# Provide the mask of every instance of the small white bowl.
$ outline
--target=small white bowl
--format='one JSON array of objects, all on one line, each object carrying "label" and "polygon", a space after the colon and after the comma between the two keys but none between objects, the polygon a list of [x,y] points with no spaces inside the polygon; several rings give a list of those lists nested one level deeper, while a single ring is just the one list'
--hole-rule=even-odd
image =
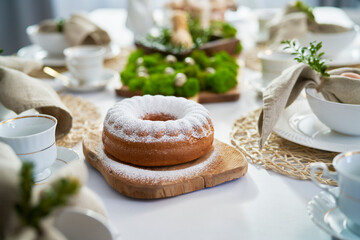
[{"label": "small white bowl", "polygon": [[324,56],[328,58],[336,56],[342,51],[352,44],[357,34],[358,30],[358,26],[353,26],[350,30],[346,32],[334,33],[315,33],[309,32],[303,36],[298,39],[301,46],[309,46],[310,42],[316,41],[317,43],[322,42],[321,52],[325,52]]},{"label": "small white bowl", "polygon": [[280,75],[281,75],[282,71],[291,66],[297,63],[294,59],[294,56],[289,53],[277,51],[267,50],[258,53],[258,58],[260,59],[262,68],[262,83],[263,87],[265,87],[274,79]]},{"label": "small white bowl", "polygon": [[313,112],[319,120],[334,131],[348,135],[360,136],[360,105],[354,104],[346,104],[329,101],[324,98],[321,93],[317,93],[316,89],[308,88],[307,87],[306,92],[308,102]]},{"label": "small white bowl", "polygon": [[54,222],[54,226],[68,239],[106,240],[113,240],[118,239],[119,235],[118,233],[105,217],[98,213],[88,209],[83,209],[75,207],[67,207],[60,211],[56,214]]},{"label": "small white bowl", "polygon": [[26,31],[32,43],[38,45],[43,49],[50,55],[54,56],[58,56],[63,55],[63,52],[65,48],[69,47],[64,34],[60,32],[39,32],[39,26],[37,25],[32,25],[27,27]]}]

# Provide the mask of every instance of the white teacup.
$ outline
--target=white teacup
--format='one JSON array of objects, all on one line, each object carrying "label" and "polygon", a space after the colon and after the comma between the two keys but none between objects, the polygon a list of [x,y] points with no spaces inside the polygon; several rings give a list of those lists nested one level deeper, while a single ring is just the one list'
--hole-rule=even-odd
[{"label": "white teacup", "polygon": [[272,80],[281,75],[282,71],[291,66],[297,63],[294,59],[294,56],[288,53],[276,51],[268,50],[266,50],[262,52],[259,52],[258,57],[261,61],[262,71],[262,83],[263,87],[266,87]]},{"label": "white teacup", "polygon": [[99,240],[97,239],[105,240],[109,240],[118,239],[119,234],[116,230],[106,218],[100,214],[89,209],[85,209],[73,207],[66,207],[61,210],[55,214],[54,226],[68,239],[76,239]]},{"label": "white teacup", "polygon": [[[337,172],[329,172],[327,166],[323,163],[317,163],[311,164],[311,173],[312,181],[321,188],[334,197],[336,204],[344,215],[346,216],[346,224],[349,230],[353,231],[355,233],[360,235],[360,150],[354,151],[342,153],[336,156],[333,161],[333,165]],[[339,188],[339,196],[330,191],[331,187],[323,184],[319,183],[315,177],[315,171],[318,169],[322,169],[324,172],[324,176],[330,177],[338,182]]]},{"label": "white teacup", "polygon": [[52,116],[43,114],[39,114],[35,115],[21,116],[0,122],[0,141],[4,142],[12,147],[13,150],[22,161],[31,162],[34,164],[34,175],[35,181],[39,181],[49,177],[52,171],[48,168],[55,162],[57,155],[57,151],[55,141],[55,132],[57,123],[57,119]]},{"label": "white teacup", "polygon": [[100,78],[103,71],[103,63],[105,51],[104,47],[92,45],[85,45],[81,46],[77,46],[64,49],[64,54],[66,57],[66,65],[72,75],[78,80],[80,84],[85,84],[91,82]]}]

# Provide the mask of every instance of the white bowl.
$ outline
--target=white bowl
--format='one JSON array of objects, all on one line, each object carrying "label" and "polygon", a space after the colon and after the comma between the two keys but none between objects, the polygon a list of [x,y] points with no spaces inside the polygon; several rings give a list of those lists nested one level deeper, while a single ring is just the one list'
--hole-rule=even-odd
[{"label": "white bowl", "polygon": [[281,75],[282,71],[291,66],[297,63],[294,59],[294,56],[289,53],[277,51],[267,50],[258,53],[258,58],[260,59],[262,68],[262,85],[265,87],[274,79],[280,75]]},{"label": "white bowl", "polygon": [[48,53],[49,55],[56,56],[62,55],[65,48],[69,47],[64,34],[60,32],[39,32],[39,26],[37,25],[32,25],[27,27],[26,31],[32,43],[38,45]]},{"label": "white bowl", "polygon": [[329,101],[324,99],[321,93],[319,93],[314,89],[307,88],[306,93],[308,102],[313,112],[320,121],[333,130],[337,132],[349,135],[353,135],[360,136],[360,105],[354,104],[346,104]]},{"label": "white bowl", "polygon": [[336,33],[315,33],[309,32],[303,36],[298,39],[301,46],[309,46],[310,42],[316,41],[317,43],[322,42],[322,47],[320,51],[325,53],[324,56],[328,58],[336,56],[342,51],[352,44],[357,34],[358,30],[358,26],[353,26],[350,30],[346,32]]},{"label": "white bowl", "polygon": [[98,213],[88,209],[84,209],[73,207],[67,207],[58,212],[55,217],[54,226],[68,239],[106,240],[114,240],[119,238],[119,234],[106,218]]}]

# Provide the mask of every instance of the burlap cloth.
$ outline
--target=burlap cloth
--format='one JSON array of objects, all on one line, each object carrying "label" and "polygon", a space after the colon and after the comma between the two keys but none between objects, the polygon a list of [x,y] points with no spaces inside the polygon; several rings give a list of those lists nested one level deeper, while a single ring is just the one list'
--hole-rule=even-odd
[{"label": "burlap cloth", "polygon": [[[300,63],[285,69],[282,74],[271,82],[265,90],[263,96],[264,105],[258,121],[258,127],[261,138],[260,137],[259,147],[261,148],[275,125],[281,113],[285,108],[293,103],[303,89],[307,87],[314,88],[318,87],[321,81],[319,74],[313,70],[307,65]],[[321,91],[326,100],[342,103],[353,104],[360,104],[360,96],[359,92],[360,88],[360,79],[350,78],[339,74],[346,72],[352,72],[360,74],[360,69],[354,68],[339,68],[328,72],[330,75],[323,85]]]},{"label": "burlap cloth", "polygon": [[[15,212],[15,204],[18,200],[19,175],[19,171],[21,167],[21,162],[11,148],[7,145],[0,142],[0,227],[0,239],[25,239],[29,240],[42,239],[55,240],[66,239],[64,235],[59,232],[52,224],[55,215],[51,215],[44,219],[42,221],[40,225],[43,231],[43,235],[39,237],[34,229],[22,226],[21,222]],[[70,177],[78,179],[81,185],[84,186],[87,180],[87,169],[83,161],[80,160],[71,162],[61,169],[48,183],[41,185],[33,190],[33,196],[34,204],[39,199],[39,195],[46,187],[63,177]],[[101,214],[106,217],[106,213],[103,204],[95,193],[83,186],[78,193],[70,199],[68,206],[72,206],[92,210]]]},{"label": "burlap cloth", "polygon": [[[107,32],[92,21],[90,19],[86,13],[79,13],[75,14],[72,14],[69,19],[65,20],[64,29],[65,38],[70,46],[73,46],[85,44],[106,45],[111,42],[111,38]],[[47,20],[39,23],[39,31],[44,32],[56,32],[58,31],[56,22],[52,20]]]},{"label": "burlap cloth", "polygon": [[[29,76],[22,72],[6,67],[0,66],[0,102],[2,105],[18,114],[29,109],[35,109],[40,113],[52,115],[59,121],[56,130],[56,138],[58,139],[66,135],[70,131],[72,124],[72,117],[68,109],[64,105],[55,91],[47,84]],[[33,70],[27,68],[25,70]]]},{"label": "burlap cloth", "polygon": [[344,27],[339,25],[331,24],[324,24],[316,22],[316,19],[310,19],[306,13],[302,12],[295,8],[291,5],[287,5],[284,11],[278,16],[271,20],[267,26],[269,30],[269,45],[273,47],[279,46],[281,41],[285,40],[289,40],[299,38],[309,32],[318,33],[339,33],[349,31],[349,28]]}]

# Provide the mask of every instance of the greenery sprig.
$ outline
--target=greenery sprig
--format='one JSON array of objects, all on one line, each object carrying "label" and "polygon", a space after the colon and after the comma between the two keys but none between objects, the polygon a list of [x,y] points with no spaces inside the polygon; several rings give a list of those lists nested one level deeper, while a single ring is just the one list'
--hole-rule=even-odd
[{"label": "greenery sprig", "polygon": [[316,41],[314,41],[310,43],[310,47],[303,47],[297,46],[296,42],[294,41],[287,40],[280,43],[285,44],[284,50],[289,49],[293,50],[292,51],[291,55],[296,55],[295,60],[300,63],[304,63],[308,65],[314,70],[319,73],[322,77],[327,77],[330,75],[326,72],[328,68],[328,67],[325,63],[325,61],[321,58],[324,54],[324,52],[319,52],[322,46],[322,42],[316,43]]},{"label": "greenery sprig", "polygon": [[299,11],[303,12],[307,15],[309,19],[315,21],[315,17],[313,13],[313,8],[312,8],[308,5],[305,3],[301,1],[296,1],[293,6],[293,7]]},{"label": "greenery sprig", "polygon": [[59,19],[57,20],[56,21],[57,31],[59,32],[63,32],[64,30],[65,19]]},{"label": "greenery sprig", "polygon": [[330,75],[327,73],[328,67],[325,63],[325,61],[321,58],[324,54],[324,52],[319,52],[322,46],[322,42],[316,43],[316,41],[310,42],[310,46],[308,47],[299,47],[295,41],[285,40],[287,41],[282,41],[281,43],[286,45],[283,50],[289,49],[293,50],[291,54],[297,56],[293,59],[300,63],[304,63],[308,65],[314,70],[320,74],[322,80],[317,90],[320,91],[324,82]]},{"label": "greenery sprig", "polygon": [[0,49],[0,53],[4,52],[3,51],[3,49]]},{"label": "greenery sprig", "polygon": [[36,205],[32,205],[32,191],[34,183],[33,174],[33,164],[25,162],[22,167],[20,174],[20,192],[19,201],[15,204],[15,208],[16,212],[20,219],[23,225],[35,228],[39,235],[41,232],[40,224],[41,220],[47,216],[57,207],[66,205],[69,197],[77,193],[80,188],[80,184],[77,179],[67,178],[62,178],[53,184],[52,186],[45,189],[40,193],[40,197],[39,201]]}]

